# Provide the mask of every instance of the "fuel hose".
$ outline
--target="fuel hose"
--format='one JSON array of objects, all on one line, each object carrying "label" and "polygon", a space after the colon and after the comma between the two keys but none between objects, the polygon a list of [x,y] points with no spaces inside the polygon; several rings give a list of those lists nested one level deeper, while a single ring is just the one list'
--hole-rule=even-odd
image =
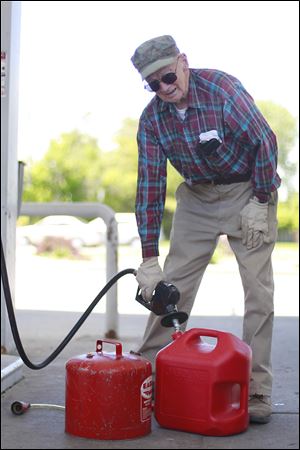
[{"label": "fuel hose", "polygon": [[15,344],[19,354],[25,365],[31,369],[35,370],[39,370],[45,367],[57,357],[72,338],[101,299],[114,284],[122,277],[128,274],[136,275],[136,269],[129,268],[121,271],[114,276],[104,287],[98,294],[87,309],[67,335],[55,350],[42,362],[35,364],[29,360],[23,347],[18,330],[13,305],[7,270],[3,249],[2,238],[1,239],[1,271],[3,288],[9,320]]}]

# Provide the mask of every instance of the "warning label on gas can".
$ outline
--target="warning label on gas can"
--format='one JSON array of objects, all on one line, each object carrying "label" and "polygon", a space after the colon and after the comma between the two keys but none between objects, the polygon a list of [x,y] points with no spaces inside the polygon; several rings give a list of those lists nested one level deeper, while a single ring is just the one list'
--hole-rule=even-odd
[{"label": "warning label on gas can", "polygon": [[141,417],[141,421],[143,422],[149,420],[151,416],[152,410],[152,376],[150,376],[144,380],[141,386],[140,392],[141,406],[140,411]]}]

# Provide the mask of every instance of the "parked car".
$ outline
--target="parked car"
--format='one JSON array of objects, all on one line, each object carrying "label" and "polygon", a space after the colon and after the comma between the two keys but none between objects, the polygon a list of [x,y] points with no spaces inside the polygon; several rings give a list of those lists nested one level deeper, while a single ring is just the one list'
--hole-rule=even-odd
[{"label": "parked car", "polygon": [[[118,230],[119,244],[140,245],[140,239],[137,227],[135,215],[134,213],[116,213],[115,215],[118,226]],[[89,226],[95,229],[100,233],[106,234],[106,226],[104,221],[100,218],[96,218],[89,222]]]},{"label": "parked car", "polygon": [[21,226],[17,227],[17,242],[27,244],[37,245],[41,244],[46,237],[58,237],[63,238],[71,242],[74,247],[89,246],[99,245],[105,241],[105,234],[102,233],[90,227],[89,224],[75,217],[66,215],[51,215],[45,217],[36,223],[32,225]]}]

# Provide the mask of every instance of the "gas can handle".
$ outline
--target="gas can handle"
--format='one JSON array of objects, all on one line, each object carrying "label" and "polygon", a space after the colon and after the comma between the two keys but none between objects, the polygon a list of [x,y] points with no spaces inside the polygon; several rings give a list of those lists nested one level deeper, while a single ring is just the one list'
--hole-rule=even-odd
[{"label": "gas can handle", "polygon": [[226,333],[218,331],[219,330],[196,328],[195,329],[191,329],[184,333],[183,334],[180,339],[184,342],[186,343],[191,341],[195,339],[196,338],[203,336],[217,338],[217,345],[220,345],[226,338]]},{"label": "gas can handle", "polygon": [[103,347],[103,343],[108,343],[116,346],[116,357],[118,358],[122,357],[122,344],[119,342],[112,340],[107,339],[105,340],[101,339],[96,341],[96,352],[102,352]]}]

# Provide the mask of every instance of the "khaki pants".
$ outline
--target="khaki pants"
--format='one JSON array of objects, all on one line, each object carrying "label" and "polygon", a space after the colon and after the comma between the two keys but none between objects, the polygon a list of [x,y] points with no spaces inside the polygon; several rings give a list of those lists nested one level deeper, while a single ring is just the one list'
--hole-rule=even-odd
[{"label": "khaki pants", "polygon": [[[190,314],[203,275],[216,247],[220,235],[225,234],[236,257],[243,285],[245,306],[243,326],[243,340],[252,347],[252,374],[250,386],[250,394],[258,394],[271,395],[272,383],[271,350],[274,310],[273,305],[273,298],[274,288],[271,256],[277,235],[277,222],[276,218],[277,198],[277,192],[273,193],[269,202],[269,212],[268,212],[270,243],[262,243],[259,247],[249,250],[241,243],[240,212],[247,203],[252,195],[252,187],[250,182],[244,182],[227,185],[211,185],[207,184],[192,186],[182,183],[176,191],[177,207],[173,220],[170,244],[170,250],[165,262],[164,268],[165,280],[173,284],[179,289],[181,297],[177,308]],[[172,341],[173,328],[165,328],[160,325],[161,318],[151,313],[149,317],[142,343],[138,351],[151,361],[154,369],[155,355],[159,350]],[[220,297],[222,295],[222,286],[219,286]]]}]

